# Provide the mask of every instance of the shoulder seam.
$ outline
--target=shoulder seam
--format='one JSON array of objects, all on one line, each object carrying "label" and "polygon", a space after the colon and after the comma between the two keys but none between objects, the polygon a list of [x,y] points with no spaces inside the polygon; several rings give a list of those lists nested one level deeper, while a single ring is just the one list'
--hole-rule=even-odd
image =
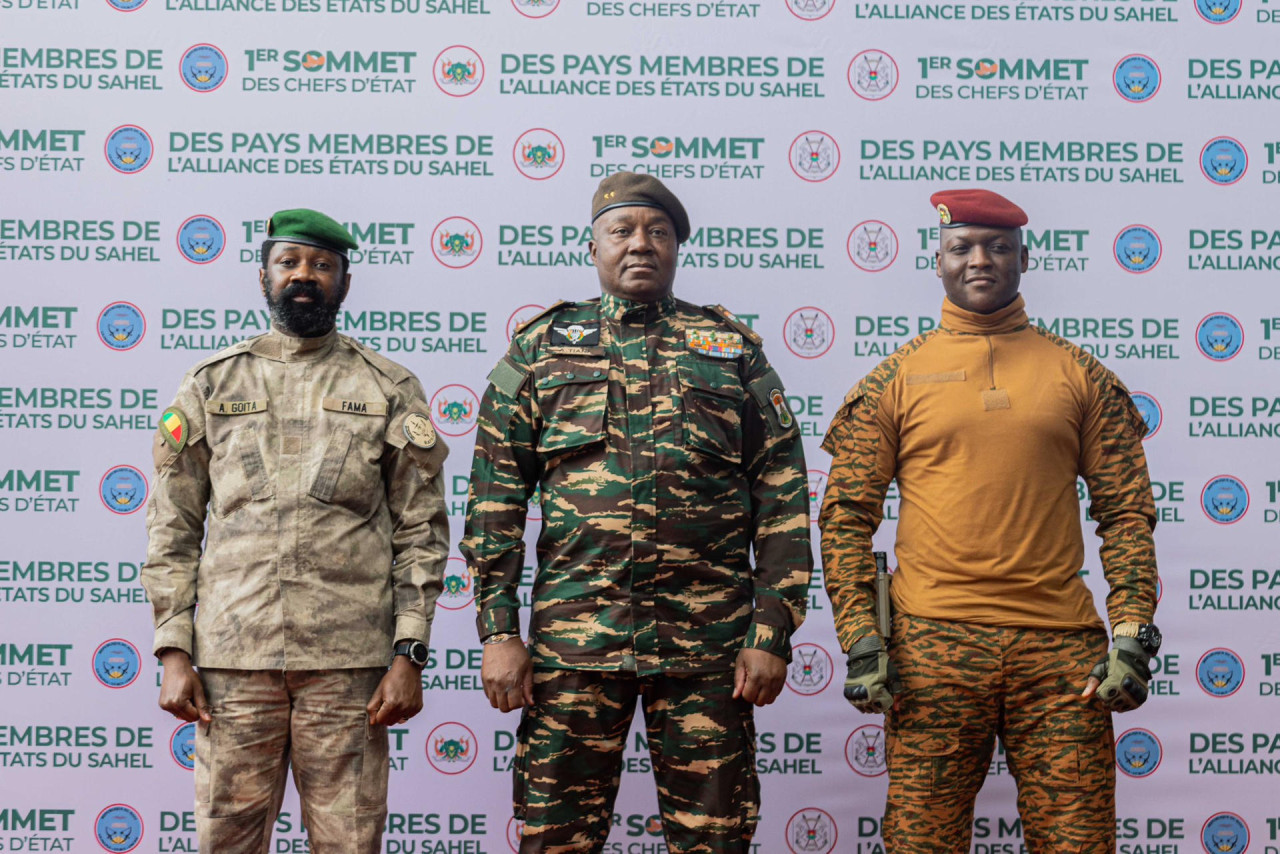
[{"label": "shoulder seam", "polygon": [[373,369],[389,379],[395,386],[415,376],[411,370],[381,354],[371,350],[356,340],[344,335],[340,335],[340,340],[349,345]]}]

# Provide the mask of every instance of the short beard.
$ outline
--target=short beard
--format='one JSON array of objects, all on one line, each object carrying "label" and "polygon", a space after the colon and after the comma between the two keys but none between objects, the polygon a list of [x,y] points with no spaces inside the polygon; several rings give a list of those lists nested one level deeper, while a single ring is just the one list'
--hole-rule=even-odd
[{"label": "short beard", "polygon": [[[321,289],[314,282],[294,282],[279,292],[278,298],[273,298],[268,290],[266,297],[272,320],[281,330],[295,337],[311,338],[325,335],[334,328],[344,295],[340,295],[332,302],[325,301]],[[292,298],[299,295],[309,296],[312,301],[308,303],[295,303]]]}]

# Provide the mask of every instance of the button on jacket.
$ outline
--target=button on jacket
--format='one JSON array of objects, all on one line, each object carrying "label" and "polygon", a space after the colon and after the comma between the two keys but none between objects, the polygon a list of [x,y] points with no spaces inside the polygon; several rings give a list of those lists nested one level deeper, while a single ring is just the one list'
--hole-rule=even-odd
[{"label": "button on jacket", "polygon": [[478,580],[479,635],[519,630],[517,589],[524,562],[523,536],[528,502],[540,488],[542,520],[533,593],[531,650],[536,667],[628,671],[643,675],[732,669],[737,650],[747,646],[789,657],[790,636],[803,620],[812,563],[809,540],[808,487],[800,435],[786,404],[782,384],[759,347],[759,337],[718,307],[702,308],[668,297],[657,303],[637,303],[606,294],[601,299],[556,306],[518,331],[506,357],[496,366],[481,406],[463,552]]},{"label": "button on jacket", "polygon": [[296,339],[275,331],[238,344],[198,364],[184,379],[173,405],[187,418],[185,444],[178,452],[158,434],[155,443],[156,473],[147,519],[150,543],[142,580],[154,607],[156,648],[173,647],[189,652],[199,667],[245,669],[325,669],[387,666],[395,639],[427,640],[448,547],[448,527],[439,471],[448,450],[440,439],[404,428],[407,420],[419,428],[430,414],[419,382],[409,371],[335,331],[316,339]]}]

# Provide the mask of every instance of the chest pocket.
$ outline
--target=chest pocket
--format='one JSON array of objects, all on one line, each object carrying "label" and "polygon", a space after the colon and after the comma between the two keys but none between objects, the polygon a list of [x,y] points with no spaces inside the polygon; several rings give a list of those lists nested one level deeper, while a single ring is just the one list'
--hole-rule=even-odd
[{"label": "chest pocket", "polygon": [[535,392],[544,425],[538,438],[537,451],[544,456],[553,457],[571,453],[604,440],[607,406],[608,362],[606,358],[557,358],[536,364],[534,371]]},{"label": "chest pocket", "polygon": [[736,360],[715,360],[686,356],[678,362],[683,405],[683,433],[686,446],[700,453],[721,459],[736,465],[741,463],[743,442],[742,417],[744,390],[738,373]]},{"label": "chest pocket", "polygon": [[[266,500],[274,495],[274,489],[267,472],[261,447],[260,422],[265,416],[252,415],[231,417],[208,415],[208,435],[224,434],[227,438],[215,445],[211,444],[210,475],[213,513],[219,518],[226,518],[252,501]],[[216,422],[224,420],[229,423],[222,425]]]},{"label": "chest pocket", "polygon": [[325,401],[326,417],[321,422],[328,437],[309,495],[323,503],[344,507],[363,519],[372,514],[384,494],[381,466],[386,420],[386,403],[368,404],[369,410],[362,414],[339,410]]}]

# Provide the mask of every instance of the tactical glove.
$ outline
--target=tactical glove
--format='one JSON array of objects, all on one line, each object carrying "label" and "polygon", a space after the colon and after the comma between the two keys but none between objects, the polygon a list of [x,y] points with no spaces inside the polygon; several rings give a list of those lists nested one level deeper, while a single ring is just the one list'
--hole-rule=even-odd
[{"label": "tactical glove", "polygon": [[1111,710],[1121,712],[1137,709],[1148,697],[1148,683],[1151,677],[1149,666],[1150,657],[1136,638],[1116,637],[1106,657],[1092,668],[1090,676],[1101,681],[1095,695]]},{"label": "tactical glove", "polygon": [[893,706],[895,692],[900,690],[898,673],[879,636],[867,636],[855,643],[848,656],[848,669],[844,687],[844,697],[858,710],[865,713],[885,713]]}]

